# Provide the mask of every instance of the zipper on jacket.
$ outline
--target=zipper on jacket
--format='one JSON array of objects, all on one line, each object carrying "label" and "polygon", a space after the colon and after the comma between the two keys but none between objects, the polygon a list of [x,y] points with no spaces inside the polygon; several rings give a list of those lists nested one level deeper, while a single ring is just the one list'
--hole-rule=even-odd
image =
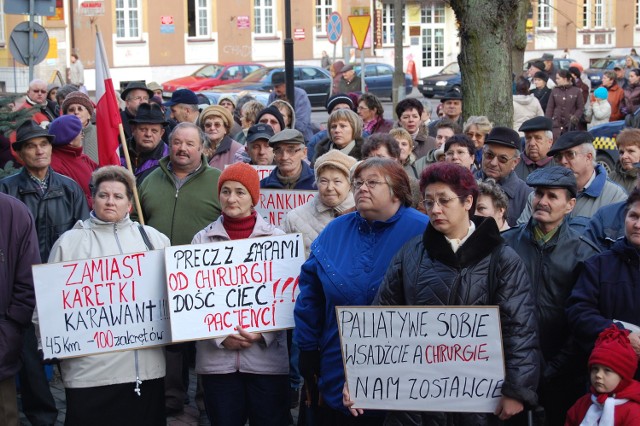
[{"label": "zipper on jacket", "polygon": [[449,300],[448,304],[451,305],[456,305],[455,301],[455,297],[457,296],[458,289],[462,280],[463,276],[466,275],[467,269],[465,266],[459,273],[455,280],[453,285],[449,296]]}]

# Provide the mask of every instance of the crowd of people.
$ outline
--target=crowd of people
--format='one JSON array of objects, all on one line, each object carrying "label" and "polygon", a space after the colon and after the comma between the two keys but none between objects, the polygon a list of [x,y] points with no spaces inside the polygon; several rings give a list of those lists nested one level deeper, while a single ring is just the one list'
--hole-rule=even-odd
[{"label": "crowd of people", "polygon": [[[636,381],[640,341],[640,171],[640,129],[626,128],[617,137],[620,159],[611,173],[598,163],[589,126],[633,114],[640,105],[640,70],[631,62],[622,82],[606,71],[602,86],[591,93],[578,63],[565,70],[550,69],[547,57],[514,82],[514,125],[496,127],[487,116],[462,117],[463,95],[455,89],[444,96],[436,114],[428,100],[403,99],[393,107],[398,120],[388,119],[378,97],[362,92],[352,66],[333,62],[334,92],[328,95],[326,129],[311,121],[311,106],[304,91],[296,87],[293,100],[285,97],[286,74],[273,74],[273,90],[265,106],[248,93],[221,97],[217,105],[202,105],[196,93],[182,88],[163,101],[156,83],[133,82],[120,93],[126,146],[119,146],[121,165],[99,165],[95,104],[77,85],[49,88],[42,80],[31,81],[22,109],[32,109],[33,116],[0,140],[20,171],[0,181],[0,275],[0,342],[0,424],[18,425],[14,377],[19,375],[22,410],[32,425],[55,424],[58,414],[41,362],[58,364],[66,395],[66,425],[159,425],[184,410],[190,358],[194,357],[197,385],[195,400],[203,424],[223,426],[291,424],[290,409],[300,406],[299,425],[519,425],[640,424],[640,385]],[[214,339],[59,360],[41,360],[31,265],[162,249],[171,245],[199,244],[285,234],[302,233],[306,260],[300,271],[293,331],[250,332],[238,326],[237,333]],[[502,394],[494,414],[355,410],[345,379],[335,306],[418,305],[498,306],[505,365]],[[318,191],[315,199],[288,212],[279,227],[269,223],[256,211],[262,189]],[[257,168],[273,167],[261,180]]]}]

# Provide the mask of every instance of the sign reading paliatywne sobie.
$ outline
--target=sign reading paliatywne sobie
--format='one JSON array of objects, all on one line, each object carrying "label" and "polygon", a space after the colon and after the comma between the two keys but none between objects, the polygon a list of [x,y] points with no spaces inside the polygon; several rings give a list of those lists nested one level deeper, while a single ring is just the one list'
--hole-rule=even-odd
[{"label": "sign reading paliatywne sobie", "polygon": [[295,208],[305,204],[317,196],[317,190],[291,190],[269,189],[260,189],[260,199],[259,204],[255,207],[257,212],[267,221],[275,226],[279,226],[287,213]]},{"label": "sign reading paliatywne sobie", "polygon": [[163,250],[32,266],[41,339],[45,358],[62,358],[163,345],[171,343],[168,307],[165,280]]},{"label": "sign reading paliatywne sobie", "polygon": [[166,270],[172,335],[174,341],[193,340],[220,337],[235,333],[238,325],[249,331],[268,331],[294,327],[293,309],[298,292],[298,278],[305,254],[301,234],[282,235],[195,245],[174,246],[165,249]]},{"label": "sign reading paliatywne sobie", "polygon": [[494,412],[500,398],[504,374],[504,367],[498,307],[440,306],[407,307],[391,306],[366,307],[340,307],[336,308],[347,381],[351,398],[357,408],[421,411],[462,412]]}]

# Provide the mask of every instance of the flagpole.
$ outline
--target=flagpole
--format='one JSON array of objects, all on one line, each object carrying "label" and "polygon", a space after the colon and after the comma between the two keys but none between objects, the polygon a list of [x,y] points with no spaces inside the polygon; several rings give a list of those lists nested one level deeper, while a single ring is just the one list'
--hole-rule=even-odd
[{"label": "flagpole", "polygon": [[[124,153],[126,168],[133,174],[133,170],[128,149],[126,138],[121,120],[118,120],[119,137],[121,142],[121,148]],[[140,202],[137,185],[134,185],[133,190],[134,203],[137,213],[138,222],[143,225],[145,224]],[[98,25],[95,25],[97,38],[101,56],[104,60],[105,70],[109,74],[106,59],[107,58],[102,37]],[[106,96],[114,96],[115,100],[115,93],[105,93]],[[110,80],[110,75],[107,76]]]}]

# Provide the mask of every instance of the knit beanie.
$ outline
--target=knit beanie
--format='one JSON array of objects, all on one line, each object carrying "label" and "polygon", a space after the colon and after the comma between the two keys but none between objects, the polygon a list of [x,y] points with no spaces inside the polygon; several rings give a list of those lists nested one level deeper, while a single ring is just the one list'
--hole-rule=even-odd
[{"label": "knit beanie", "polygon": [[62,146],[67,145],[73,141],[82,131],[82,122],[76,115],[64,115],[57,118],[49,125],[48,132],[51,135],[55,136],[55,140],[51,143],[55,146]]},{"label": "knit beanie", "polygon": [[257,116],[256,119],[256,123],[259,123],[262,116],[266,114],[269,114],[274,116],[280,124],[281,130],[284,130],[286,126],[285,125],[284,119],[282,115],[279,110],[275,106],[271,105],[262,110]]},{"label": "knit beanie", "polygon": [[204,131],[204,127],[206,119],[213,117],[217,117],[221,118],[228,134],[233,123],[233,118],[230,112],[224,107],[217,105],[212,105],[203,110],[200,115],[199,120],[200,126]]},{"label": "knit beanie", "polygon": [[620,329],[613,323],[611,326],[600,333],[591,354],[588,363],[590,369],[595,364],[603,365],[612,369],[624,379],[633,379],[638,365],[638,358],[630,343],[628,330]]},{"label": "knit beanie", "polygon": [[351,110],[354,110],[354,101],[346,94],[340,93],[331,97],[327,100],[326,109],[329,114],[331,114],[334,108],[339,104],[347,104]]},{"label": "knit beanie", "polygon": [[607,99],[608,97],[608,90],[604,87],[598,87],[594,92],[594,96],[599,99]]},{"label": "knit beanie", "polygon": [[260,182],[258,174],[255,168],[248,164],[243,162],[239,162],[228,166],[223,170],[218,180],[218,195],[220,193],[223,183],[227,181],[235,181],[240,183],[247,189],[251,196],[252,200],[254,206],[258,204],[260,193]]},{"label": "knit beanie", "polygon": [[333,149],[319,157],[318,157],[314,165],[315,174],[317,178],[324,167],[331,166],[343,172],[348,179],[350,175],[350,171],[357,160],[351,156],[347,155],[336,149]]},{"label": "knit beanie", "polygon": [[86,108],[91,116],[94,114],[94,106],[92,102],[89,97],[85,94],[79,91],[75,91],[68,94],[65,98],[61,106],[63,114],[67,114],[68,108],[73,104],[79,104]]}]

